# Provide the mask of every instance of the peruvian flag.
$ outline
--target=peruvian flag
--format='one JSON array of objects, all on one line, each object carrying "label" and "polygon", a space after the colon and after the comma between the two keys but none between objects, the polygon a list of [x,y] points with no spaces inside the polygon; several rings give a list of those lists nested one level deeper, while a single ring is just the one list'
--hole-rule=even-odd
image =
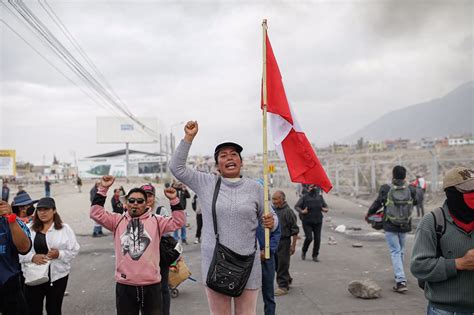
[{"label": "peruvian flag", "polygon": [[[308,184],[314,184],[318,186],[327,193],[331,190],[332,185],[327,175],[306,136],[299,125],[288,103],[282,81],[282,77],[271,46],[269,39],[267,34],[266,39],[266,72],[267,110],[273,136],[274,143],[277,151],[281,159],[286,161],[289,172],[292,182]],[[262,87],[262,97],[263,95],[263,85]],[[262,108],[263,106],[263,96],[262,98]]]}]

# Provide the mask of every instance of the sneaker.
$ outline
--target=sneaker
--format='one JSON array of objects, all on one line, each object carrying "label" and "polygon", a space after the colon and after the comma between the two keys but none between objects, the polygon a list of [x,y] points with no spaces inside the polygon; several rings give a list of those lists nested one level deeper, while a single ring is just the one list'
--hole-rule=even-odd
[{"label": "sneaker", "polygon": [[315,257],[314,257],[311,259],[315,262],[319,262],[319,260],[317,256]]},{"label": "sneaker", "polygon": [[405,293],[407,290],[406,282],[398,282],[393,288],[394,291],[398,293]]},{"label": "sneaker", "polygon": [[198,244],[199,242],[199,240],[197,238],[194,242],[194,244]]},{"label": "sneaker", "polygon": [[99,237],[99,234],[95,233],[94,234],[93,232],[92,237]]},{"label": "sneaker", "polygon": [[186,240],[182,240],[182,244],[187,245],[188,245],[187,241]]},{"label": "sneaker", "polygon": [[306,258],[306,253],[304,252],[302,252],[301,257],[302,260],[305,260]]},{"label": "sneaker", "polygon": [[277,290],[275,290],[274,296],[280,296],[288,294],[288,289],[282,288],[278,287],[280,288],[277,288]]}]

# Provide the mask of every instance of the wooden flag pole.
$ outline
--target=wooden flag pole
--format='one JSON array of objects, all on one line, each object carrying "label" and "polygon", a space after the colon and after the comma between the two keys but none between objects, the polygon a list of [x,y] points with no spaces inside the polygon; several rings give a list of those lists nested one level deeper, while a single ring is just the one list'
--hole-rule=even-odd
[{"label": "wooden flag pole", "polygon": [[[262,86],[263,110],[263,168],[264,190],[264,215],[270,214],[269,207],[269,196],[268,173],[268,157],[267,134],[267,88],[266,59],[266,48],[267,26],[267,21],[265,18],[262,23],[263,35],[263,63]],[[267,228],[265,228],[265,259],[270,259],[270,230]]]}]

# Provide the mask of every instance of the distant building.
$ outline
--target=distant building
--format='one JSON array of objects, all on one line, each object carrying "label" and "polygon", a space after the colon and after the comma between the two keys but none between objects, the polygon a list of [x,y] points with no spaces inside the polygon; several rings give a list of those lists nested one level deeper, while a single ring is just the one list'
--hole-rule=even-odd
[{"label": "distant building", "polygon": [[84,158],[78,160],[78,170],[80,178],[97,178],[106,175],[111,175],[116,177],[135,176],[155,176],[166,171],[166,157],[157,153],[152,153],[140,151],[129,150],[129,162],[128,173],[127,175],[126,162],[126,154],[125,149],[120,150]]},{"label": "distant building", "polygon": [[408,139],[400,139],[402,138],[395,140],[386,140],[385,143],[387,149],[390,150],[407,149],[409,148],[410,140]]},{"label": "distant building", "polygon": [[467,140],[464,138],[449,138],[448,142],[449,146],[460,146],[469,144]]},{"label": "distant building", "polygon": [[387,148],[386,144],[382,142],[375,142],[373,143],[369,143],[368,145],[370,152],[381,152],[386,150]]},{"label": "distant building", "polygon": [[420,142],[420,144],[421,148],[426,149],[430,149],[435,147],[435,141],[432,139],[426,138],[422,138]]}]

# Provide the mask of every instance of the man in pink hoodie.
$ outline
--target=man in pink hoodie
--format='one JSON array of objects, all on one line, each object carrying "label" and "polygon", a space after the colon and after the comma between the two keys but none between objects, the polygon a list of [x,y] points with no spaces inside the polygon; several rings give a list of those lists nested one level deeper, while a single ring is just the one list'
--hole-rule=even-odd
[{"label": "man in pink hoodie", "polygon": [[172,188],[165,189],[165,195],[170,201],[172,216],[168,218],[154,215],[151,209],[146,207],[146,192],[140,188],[133,188],[127,193],[125,206],[127,210],[123,215],[106,211],[104,206],[108,189],[114,182],[115,178],[111,176],[103,176],[98,191],[91,205],[90,216],[95,221],[114,233],[116,262],[115,278],[117,282],[116,289],[116,304],[117,314],[137,314],[141,310],[142,314],[161,314],[161,280],[159,263],[160,259],[160,237],[165,233],[172,232],[182,227],[185,219],[183,209],[179,202],[176,190]]}]

